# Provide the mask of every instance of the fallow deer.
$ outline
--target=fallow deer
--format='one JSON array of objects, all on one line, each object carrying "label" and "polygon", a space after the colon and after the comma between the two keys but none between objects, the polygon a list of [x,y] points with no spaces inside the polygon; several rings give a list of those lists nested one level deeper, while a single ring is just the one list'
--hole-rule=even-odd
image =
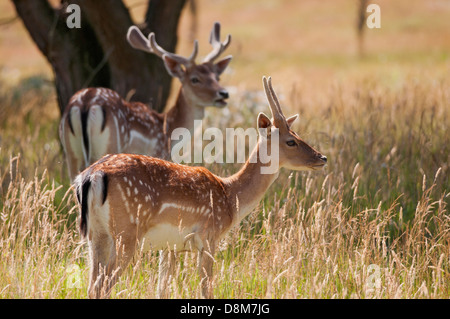
[{"label": "fallow deer", "polygon": [[198,42],[194,41],[194,48],[191,56],[187,58],[166,51],[157,44],[154,33],[150,33],[147,40],[136,26],[130,27],[127,34],[127,39],[131,46],[136,49],[155,54],[162,58],[169,74],[179,79],[182,83],[175,105],[166,113],[159,113],[138,102],[128,102],[121,98],[117,92],[106,88],[88,88],[78,91],[70,100],[63,114],[59,131],[60,137],[66,156],[70,178],[72,181],[76,174],[106,154],[117,153],[128,153],[149,155],[170,160],[170,137],[173,130],[180,127],[188,128],[192,132],[195,120],[204,118],[204,108],[208,106],[223,107],[227,106],[228,91],[219,84],[219,77],[225,70],[232,58],[228,56],[217,62],[213,62],[225,51],[230,43],[231,38],[229,34],[224,42],[220,42],[220,24],[216,22],[211,32],[210,42],[214,49],[204,59],[202,63],[196,65],[195,61],[198,51]]},{"label": "fallow deer", "polygon": [[[295,170],[319,170],[326,164],[327,158],[304,141],[289,128],[298,115],[285,119],[270,80],[263,77],[264,88],[273,117],[272,121],[263,113],[258,114],[257,123],[260,134],[257,144],[244,166],[234,175],[224,178],[215,175],[203,167],[190,167],[147,156],[126,154],[107,155],[92,165],[77,176],[75,183],[78,201],[81,207],[80,230],[82,237],[87,238],[90,260],[90,274],[89,297],[106,297],[120,274],[126,267],[137,250],[160,249],[159,277],[157,290],[159,297],[168,297],[167,280],[174,268],[174,251],[199,251],[199,272],[202,279],[202,293],[204,297],[212,297],[212,273],[214,253],[220,239],[255,208],[269,187],[278,177],[279,169],[283,167]],[[270,165],[261,160],[261,155],[274,141],[275,132],[278,137],[278,166],[272,173],[263,173],[262,169]]]}]

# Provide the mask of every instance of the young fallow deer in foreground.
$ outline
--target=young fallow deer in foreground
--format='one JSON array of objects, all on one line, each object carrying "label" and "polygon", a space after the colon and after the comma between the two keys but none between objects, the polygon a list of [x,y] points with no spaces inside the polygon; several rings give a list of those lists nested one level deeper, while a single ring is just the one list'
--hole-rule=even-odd
[{"label": "young fallow deer in foreground", "polygon": [[[240,171],[230,177],[222,178],[201,167],[190,167],[147,156],[125,154],[107,155],[77,176],[75,183],[78,201],[81,206],[80,231],[82,236],[86,238],[89,246],[90,272],[89,297],[107,297],[113,285],[122,271],[126,268],[136,251],[152,249],[160,250],[160,260],[158,284],[158,297],[168,297],[167,281],[174,269],[174,251],[198,250],[199,254],[199,273],[202,279],[202,293],[204,297],[212,297],[212,270],[214,253],[220,239],[255,208],[269,187],[278,176],[279,168],[283,167],[295,170],[319,170],[326,164],[327,158],[303,141],[290,127],[298,115],[285,119],[270,80],[263,77],[264,87],[273,117],[273,121],[261,112],[256,122],[261,133],[257,145]],[[278,131],[279,153],[279,166],[269,174],[262,173],[262,169],[268,166],[261,159],[261,154],[271,147],[274,134]]]},{"label": "young fallow deer in foreground", "polygon": [[217,62],[214,62],[230,44],[230,34],[224,42],[220,42],[220,24],[216,22],[211,32],[210,41],[213,49],[205,58],[201,64],[196,64],[195,60],[198,52],[198,44],[195,40],[193,53],[187,58],[166,51],[157,44],[154,33],[150,33],[147,40],[136,26],[129,27],[127,38],[132,47],[155,54],[162,58],[169,74],[179,79],[182,84],[175,105],[166,113],[161,114],[150,109],[142,103],[136,102],[127,102],[119,96],[118,92],[105,88],[89,88],[78,91],[70,100],[62,117],[59,133],[66,156],[71,181],[82,170],[106,154],[117,153],[127,153],[151,155],[159,158],[170,159],[170,137],[173,130],[180,127],[187,128],[192,132],[194,125],[194,120],[204,118],[204,108],[208,106],[223,107],[227,104],[226,100],[229,96],[228,92],[219,84],[219,77],[227,67],[232,57],[228,56]]}]

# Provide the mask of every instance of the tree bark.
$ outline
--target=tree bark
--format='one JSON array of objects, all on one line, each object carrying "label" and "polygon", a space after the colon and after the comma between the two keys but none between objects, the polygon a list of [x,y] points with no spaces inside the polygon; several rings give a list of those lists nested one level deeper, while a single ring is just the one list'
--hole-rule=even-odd
[{"label": "tree bark", "polygon": [[[101,49],[92,33],[90,26],[86,24],[85,28],[77,29],[68,29],[65,22],[65,8],[56,9],[52,8],[46,0],[13,0],[17,13],[21,18],[31,37],[50,64],[54,73],[56,89],[59,107],[62,112],[69,99],[75,92],[83,87],[89,86],[107,86],[109,76],[107,68],[101,68],[94,77],[92,73],[100,63],[103,56]],[[89,84],[85,81],[90,78]]]},{"label": "tree bark", "polygon": [[[160,112],[164,107],[170,91],[171,80],[161,60],[156,56],[133,49],[126,41],[126,33],[129,27],[134,24],[127,9],[120,0],[63,0],[60,8],[54,8],[45,0],[12,0],[18,14],[22,20],[31,37],[50,64],[53,70],[61,115],[71,96],[77,91],[86,87],[99,86],[113,88],[123,97],[131,97],[131,100],[140,101],[150,105]],[[157,32],[157,40],[169,51],[175,51],[177,39],[176,34],[180,15],[186,0],[165,1],[161,0],[150,0],[143,29],[145,35],[151,30]],[[66,6],[71,3],[78,4],[81,9],[81,28],[68,28],[66,22]]]}]

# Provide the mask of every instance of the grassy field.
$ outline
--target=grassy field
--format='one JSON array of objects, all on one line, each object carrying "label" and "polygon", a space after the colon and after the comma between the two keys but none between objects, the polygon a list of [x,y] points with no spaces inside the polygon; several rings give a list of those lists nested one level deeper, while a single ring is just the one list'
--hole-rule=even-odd
[{"label": "grassy field", "polygon": [[[222,110],[209,109],[203,127],[255,127],[258,111],[270,112],[261,87],[261,75],[272,75],[275,88],[280,94],[286,115],[300,113],[300,120],[293,129],[328,157],[328,165],[323,172],[299,173],[284,170],[255,211],[224,238],[215,257],[214,295],[218,298],[450,298],[450,219],[448,209],[450,198],[450,41],[450,5],[445,1],[378,1],[383,16],[380,30],[366,30],[366,56],[358,59],[354,26],[356,1],[271,1],[199,0],[198,33],[201,53],[209,49],[204,43],[213,21],[220,20],[224,31],[234,35],[230,53],[234,55],[232,70],[221,79],[232,93],[229,106]],[[48,66],[18,21],[0,27],[0,236],[0,298],[87,298],[87,247],[80,239],[76,223],[78,211],[69,183],[64,159],[57,134],[59,116]],[[156,292],[158,253],[138,254],[113,291],[112,298],[155,298]],[[200,288],[195,254],[179,254],[175,279],[171,282],[171,296],[175,298],[200,298]],[[235,172],[240,166],[211,164],[207,167],[222,177]],[[187,37],[192,18],[187,12],[182,19],[180,33]],[[11,4],[2,1],[0,8],[5,17],[14,16]],[[137,18],[144,8],[136,1],[128,1]],[[190,42],[181,37],[179,52],[190,51]]]}]

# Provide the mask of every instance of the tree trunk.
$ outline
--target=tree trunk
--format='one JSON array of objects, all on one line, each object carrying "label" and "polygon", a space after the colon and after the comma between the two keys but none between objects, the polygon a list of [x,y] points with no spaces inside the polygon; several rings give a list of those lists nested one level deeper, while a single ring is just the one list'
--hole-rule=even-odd
[{"label": "tree trunk", "polygon": [[[113,88],[123,97],[131,96],[131,100],[141,101],[150,105],[160,112],[164,107],[170,91],[171,78],[166,71],[162,62],[158,57],[134,49],[126,42],[126,33],[129,27],[134,24],[127,9],[120,0],[63,0],[60,8],[54,8],[45,0],[12,0],[19,15],[33,40],[49,62],[53,70],[61,115],[71,96],[81,88],[99,86]],[[176,34],[180,15],[186,0],[165,1],[161,0],[151,0],[149,4],[144,25],[142,27],[145,35],[151,30],[156,32],[158,40],[168,51],[175,51],[177,39]],[[68,28],[66,22],[67,15],[66,8],[71,3],[78,4],[81,9],[81,28]]]},{"label": "tree trunk", "polygon": [[366,11],[368,3],[368,0],[359,0],[358,2],[357,19],[356,30],[357,28],[357,40],[359,58],[364,56],[364,34],[366,19]]}]

